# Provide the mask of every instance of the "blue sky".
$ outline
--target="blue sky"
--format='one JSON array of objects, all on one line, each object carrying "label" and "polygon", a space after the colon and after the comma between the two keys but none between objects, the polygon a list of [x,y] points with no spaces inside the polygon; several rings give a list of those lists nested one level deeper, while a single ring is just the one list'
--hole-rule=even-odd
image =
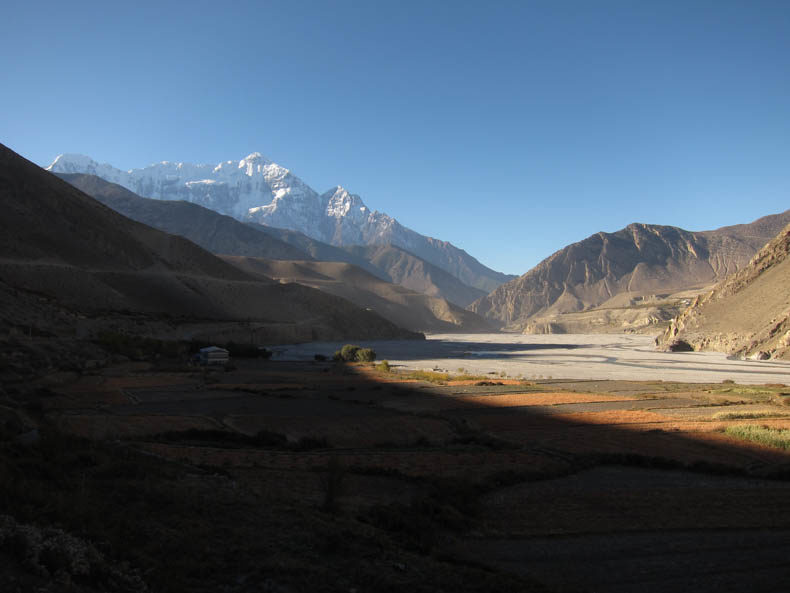
[{"label": "blue sky", "polygon": [[790,1],[554,1],[541,2],[336,1],[132,3],[98,2],[10,2],[0,23],[0,142],[44,166],[61,152],[80,152],[127,170],[161,160],[216,163],[258,151],[291,170],[319,192],[340,184],[419,232],[453,242],[496,270],[521,274],[559,248],[601,230],[614,231],[636,220],[700,230],[743,222],[790,208]]}]

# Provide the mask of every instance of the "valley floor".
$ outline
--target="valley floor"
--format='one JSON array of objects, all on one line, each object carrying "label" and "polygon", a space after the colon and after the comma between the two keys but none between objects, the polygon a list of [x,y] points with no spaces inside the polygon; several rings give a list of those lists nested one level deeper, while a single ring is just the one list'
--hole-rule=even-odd
[{"label": "valley floor", "polygon": [[[388,341],[364,342],[378,353],[378,358],[408,369],[439,369],[455,373],[460,368],[475,374],[492,374],[535,379],[565,378],[570,379],[620,380],[655,380],[716,383],[728,380],[743,384],[790,383],[790,362],[730,360],[724,354],[711,352],[668,353],[656,350],[653,336],[622,334],[557,334],[541,335],[492,333],[488,334],[431,334],[426,341]],[[311,360],[316,353],[330,356],[342,343],[311,343],[274,348],[281,360]]]},{"label": "valley floor", "polygon": [[[730,427],[769,427],[790,446],[790,388],[784,385],[576,379],[507,380],[499,377],[389,371],[370,364],[239,359],[227,370],[194,367],[163,359],[122,363],[80,372],[71,371],[3,384],[0,424],[0,568],[0,590],[89,593],[101,590],[135,593],[155,592],[444,591],[470,592],[521,591],[672,592],[779,591],[790,581],[789,450],[740,439]],[[478,358],[512,343],[518,357],[547,351],[523,348],[534,336],[479,336],[429,341],[466,353],[476,343]],[[403,359],[404,365],[425,366],[425,361]],[[606,340],[593,348],[612,349]]]}]

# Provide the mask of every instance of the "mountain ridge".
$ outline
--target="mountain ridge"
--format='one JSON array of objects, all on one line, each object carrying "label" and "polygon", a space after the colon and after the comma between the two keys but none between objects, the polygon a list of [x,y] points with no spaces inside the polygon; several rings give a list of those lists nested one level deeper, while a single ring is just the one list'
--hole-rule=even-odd
[{"label": "mountain ridge", "polygon": [[397,325],[413,331],[439,333],[492,331],[490,324],[475,314],[453,304],[442,298],[413,291],[400,285],[385,281],[352,264],[344,262],[270,260],[262,258],[231,256],[221,257],[249,274],[262,274],[264,278],[273,278],[281,281],[298,283],[341,297],[363,308],[373,311]]},{"label": "mountain ridge", "polygon": [[766,216],[746,225],[736,225],[711,231],[694,232],[670,226],[633,223],[613,233],[599,232],[559,250],[517,279],[503,285],[472,304],[468,309],[500,322],[506,329],[522,331],[540,331],[533,322],[558,323],[563,314],[577,314],[597,307],[622,305],[648,296],[705,288],[746,264],[758,249],[790,220],[790,210],[782,213]]},{"label": "mountain ridge", "polygon": [[392,244],[407,250],[450,273],[466,284],[487,292],[513,277],[490,269],[463,250],[448,242],[425,236],[405,227],[388,215],[368,208],[360,197],[338,186],[320,195],[288,170],[254,152],[239,161],[224,161],[215,166],[164,161],[141,169],[121,170],[106,164],[100,164],[85,155],[61,154],[46,169],[56,173],[90,173],[122,186],[143,197],[189,201],[238,219],[301,232],[311,237],[336,246],[355,244]]},{"label": "mountain ridge", "polygon": [[231,217],[190,202],[151,199],[138,196],[124,187],[91,174],[72,174],[58,173],[57,175],[106,205],[137,221],[167,232],[183,236],[215,254],[257,257],[284,260],[304,260],[339,261],[353,264],[382,279],[428,295],[444,298],[462,308],[486,293],[466,285],[447,272],[398,247],[389,245],[336,247],[308,237],[300,232],[261,225],[257,223],[243,223]]}]

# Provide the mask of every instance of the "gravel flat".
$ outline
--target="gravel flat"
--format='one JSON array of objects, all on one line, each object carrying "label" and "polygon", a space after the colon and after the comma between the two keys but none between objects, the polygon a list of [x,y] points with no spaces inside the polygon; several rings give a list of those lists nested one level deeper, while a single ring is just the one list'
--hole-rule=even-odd
[{"label": "gravel flat", "polygon": [[[453,373],[461,369],[473,374],[504,373],[511,377],[523,377],[529,379],[574,379],[668,381],[694,383],[719,383],[725,380],[732,380],[741,384],[790,383],[790,362],[730,360],[724,354],[709,352],[672,353],[656,351],[653,336],[600,334],[586,335],[559,334],[545,335],[492,333],[487,334],[431,334],[426,341],[369,341],[362,345],[374,348],[379,358],[408,369],[439,369]],[[330,355],[343,344],[323,342],[275,347],[275,357],[285,360],[311,360],[315,354]]]}]

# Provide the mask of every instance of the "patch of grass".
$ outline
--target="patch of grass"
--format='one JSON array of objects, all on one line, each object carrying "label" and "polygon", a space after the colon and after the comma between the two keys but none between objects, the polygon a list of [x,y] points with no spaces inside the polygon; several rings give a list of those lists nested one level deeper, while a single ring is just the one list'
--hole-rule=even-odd
[{"label": "patch of grass", "polygon": [[728,383],[726,386],[712,386],[708,391],[709,394],[715,396],[735,396],[744,397],[752,401],[768,402],[781,395],[779,387],[770,387],[763,385],[741,385]]},{"label": "patch of grass", "polygon": [[433,371],[418,371],[411,371],[400,374],[403,379],[408,379],[412,380],[425,381],[433,383],[445,383],[450,380],[450,373],[445,373]]},{"label": "patch of grass", "polygon": [[375,366],[376,370],[377,370],[384,373],[390,373],[392,370],[390,365],[388,361],[387,360],[383,360]]},{"label": "patch of grass", "polygon": [[439,384],[445,384],[450,381],[490,381],[490,378],[486,375],[459,374],[455,375],[447,372],[425,371],[416,370],[414,371],[408,371],[399,373],[398,377],[407,380],[413,380],[424,381]]},{"label": "patch of grass", "polygon": [[754,442],[772,447],[788,450],[790,447],[790,430],[786,429],[775,429],[763,426],[747,425],[739,425],[735,426],[730,426],[725,429],[725,433],[733,437]]},{"label": "patch of grass", "polygon": [[746,411],[744,412],[721,412],[714,414],[712,418],[715,420],[727,420],[748,419],[775,418],[788,417],[790,414],[771,411]]}]

